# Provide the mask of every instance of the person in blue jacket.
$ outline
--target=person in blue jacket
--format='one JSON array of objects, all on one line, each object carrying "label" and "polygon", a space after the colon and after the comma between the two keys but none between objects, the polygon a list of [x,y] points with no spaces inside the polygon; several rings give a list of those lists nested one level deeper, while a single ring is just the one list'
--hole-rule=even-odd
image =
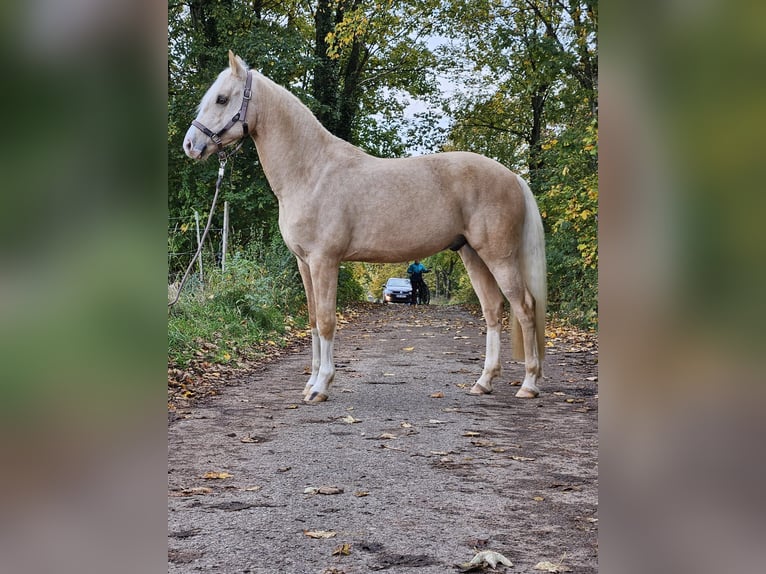
[{"label": "person in blue jacket", "polygon": [[424,291],[425,287],[422,275],[430,271],[417,260],[417,259],[406,269],[410,279],[412,287],[411,298],[411,305],[416,305],[420,294]]}]

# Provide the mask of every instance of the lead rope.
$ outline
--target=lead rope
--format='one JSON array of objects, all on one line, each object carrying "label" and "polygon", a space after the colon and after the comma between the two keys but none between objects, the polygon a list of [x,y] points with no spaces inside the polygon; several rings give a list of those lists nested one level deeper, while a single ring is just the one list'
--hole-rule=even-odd
[{"label": "lead rope", "polygon": [[[224,171],[227,161],[227,156],[220,156],[220,164],[218,172],[218,177],[216,182],[215,191],[206,225],[202,237],[195,254],[192,258],[186,270],[173,300],[167,304],[169,308],[176,304],[180,297],[180,295],[194,263],[200,255],[204,245],[205,240],[211,225],[220,188],[223,179]],[[232,153],[236,152],[242,144],[239,145]]]}]

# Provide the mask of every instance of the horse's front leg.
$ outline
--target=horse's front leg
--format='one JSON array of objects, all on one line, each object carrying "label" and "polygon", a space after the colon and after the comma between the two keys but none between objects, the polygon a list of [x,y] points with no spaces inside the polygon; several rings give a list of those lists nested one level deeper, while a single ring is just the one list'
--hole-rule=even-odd
[{"label": "horse's front leg", "polygon": [[313,290],[313,285],[309,265],[299,258],[297,258],[298,267],[306,293],[312,344],[312,352],[311,375],[303,391],[303,397],[308,396],[318,377],[320,366],[320,344],[319,333],[317,328],[316,307]]},{"label": "horse's front leg", "polygon": [[338,264],[320,262],[311,266],[311,279],[316,312],[316,329],[312,329],[312,347],[315,359],[318,353],[318,371],[314,379],[312,366],[312,383],[305,393],[305,402],[316,403],[326,401],[329,395],[329,387],[335,377],[334,354],[334,339],[336,327],[336,299],[338,275]]}]

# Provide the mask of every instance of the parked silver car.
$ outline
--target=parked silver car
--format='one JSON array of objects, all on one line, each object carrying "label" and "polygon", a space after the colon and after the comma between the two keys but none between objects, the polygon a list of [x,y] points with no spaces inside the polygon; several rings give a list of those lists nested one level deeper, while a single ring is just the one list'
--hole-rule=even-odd
[{"label": "parked silver car", "polygon": [[384,303],[398,302],[403,303],[410,303],[411,300],[412,287],[409,278],[389,278],[384,286],[382,294],[382,299]]}]

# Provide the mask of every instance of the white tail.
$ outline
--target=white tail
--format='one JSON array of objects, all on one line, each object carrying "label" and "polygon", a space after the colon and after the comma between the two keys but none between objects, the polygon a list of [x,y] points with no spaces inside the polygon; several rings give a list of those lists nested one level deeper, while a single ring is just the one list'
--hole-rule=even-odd
[{"label": "white tail", "polygon": [[[522,271],[525,284],[535,301],[535,326],[538,354],[541,361],[545,355],[545,325],[547,298],[547,280],[544,229],[538,207],[530,188],[522,177],[517,176],[524,193],[526,209],[523,232],[522,249]],[[524,360],[524,352],[520,325],[514,316],[512,323],[512,344],[514,360]]]}]

